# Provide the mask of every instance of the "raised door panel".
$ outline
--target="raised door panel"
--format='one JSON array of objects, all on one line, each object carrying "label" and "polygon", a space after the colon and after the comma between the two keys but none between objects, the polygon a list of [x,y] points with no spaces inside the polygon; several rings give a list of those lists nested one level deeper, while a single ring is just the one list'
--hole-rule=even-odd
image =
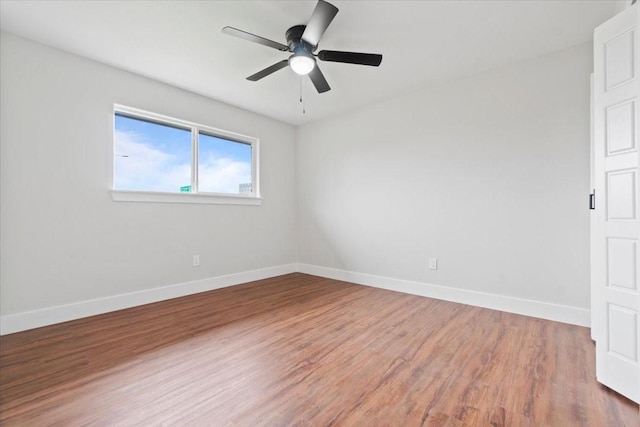
[{"label": "raised door panel", "polygon": [[631,100],[606,108],[606,156],[616,155],[636,148],[635,109],[635,101]]},{"label": "raised door panel", "polygon": [[614,238],[607,238],[607,287],[619,287],[624,290],[637,291],[637,276],[638,252],[637,247],[638,241],[634,239]]},{"label": "raised door panel", "polygon": [[635,77],[634,56],[634,30],[630,29],[605,42],[605,73],[606,91],[610,90],[631,80]]},{"label": "raised door panel", "polygon": [[608,352],[610,356],[623,359],[624,362],[629,361],[633,363],[638,363],[637,316],[637,311],[621,306],[614,304],[608,304],[608,321],[609,333]]},{"label": "raised door panel", "polygon": [[607,221],[627,221],[637,219],[636,196],[637,189],[636,180],[636,170],[634,169],[625,170],[621,171],[607,172],[606,188],[607,208]]}]

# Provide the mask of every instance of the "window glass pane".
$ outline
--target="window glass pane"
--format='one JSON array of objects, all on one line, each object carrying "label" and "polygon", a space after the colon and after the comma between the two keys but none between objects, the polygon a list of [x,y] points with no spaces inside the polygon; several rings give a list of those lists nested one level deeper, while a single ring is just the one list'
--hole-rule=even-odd
[{"label": "window glass pane", "polygon": [[226,193],[235,194],[250,194],[252,189],[252,148],[250,144],[232,141],[200,133],[198,149],[198,192]]},{"label": "window glass pane", "polygon": [[116,114],[115,119],[114,150],[114,189],[131,190],[173,192],[190,191],[191,177],[191,132],[188,130]]}]

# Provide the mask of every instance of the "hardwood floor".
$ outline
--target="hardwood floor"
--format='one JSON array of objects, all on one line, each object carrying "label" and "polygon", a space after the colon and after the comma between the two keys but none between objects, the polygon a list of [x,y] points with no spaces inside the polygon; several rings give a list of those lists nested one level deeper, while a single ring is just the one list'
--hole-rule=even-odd
[{"label": "hardwood floor", "polygon": [[595,383],[594,348],[586,328],[350,284],[302,274],[293,274],[0,337],[0,421],[1,425],[40,426],[131,426],[135,425],[220,426],[358,425],[365,426],[639,426],[638,406]]}]

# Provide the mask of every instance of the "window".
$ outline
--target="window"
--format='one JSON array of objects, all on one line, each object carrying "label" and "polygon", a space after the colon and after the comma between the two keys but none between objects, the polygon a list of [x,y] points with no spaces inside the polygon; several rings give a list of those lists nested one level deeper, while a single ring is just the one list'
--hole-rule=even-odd
[{"label": "window", "polygon": [[116,106],[114,116],[113,187],[112,195],[114,200],[209,203],[259,204],[257,173],[257,161],[258,139],[126,107]]}]

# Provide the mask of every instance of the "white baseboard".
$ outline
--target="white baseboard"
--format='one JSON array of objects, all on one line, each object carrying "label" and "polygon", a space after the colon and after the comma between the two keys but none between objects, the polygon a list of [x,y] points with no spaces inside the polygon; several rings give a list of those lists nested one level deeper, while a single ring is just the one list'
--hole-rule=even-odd
[{"label": "white baseboard", "polygon": [[10,315],[0,316],[0,335],[12,333],[54,324],[146,304],[221,288],[296,272],[297,264],[289,264],[245,272],[210,278],[140,291],[70,304]]},{"label": "white baseboard", "polygon": [[590,311],[587,309],[519,298],[424,283],[391,278],[324,267],[306,264],[298,263],[297,271],[303,273],[364,285],[411,294],[491,309],[587,327],[590,327]]},{"label": "white baseboard", "polygon": [[492,309],[587,327],[590,325],[590,313],[588,309],[505,296],[379,276],[300,263],[272,267],[167,286],[70,304],[10,315],[0,316],[0,335],[8,334],[146,304],[189,295],[296,272],[304,273],[368,286]]}]

